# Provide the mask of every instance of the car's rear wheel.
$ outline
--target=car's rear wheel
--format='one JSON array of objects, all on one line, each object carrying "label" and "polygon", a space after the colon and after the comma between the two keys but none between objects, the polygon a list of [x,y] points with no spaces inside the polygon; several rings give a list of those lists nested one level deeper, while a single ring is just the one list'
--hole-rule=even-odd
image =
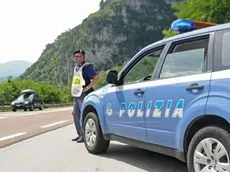
[{"label": "car's rear wheel", "polygon": [[197,132],[190,142],[187,157],[187,164],[189,172],[201,172],[205,171],[209,172],[229,172],[230,170],[230,161],[229,157],[230,153],[230,136],[228,132],[218,127],[206,127]]},{"label": "car's rear wheel", "polygon": [[98,117],[94,112],[89,112],[91,113],[88,113],[84,121],[83,130],[84,143],[86,148],[88,151],[89,152],[93,154],[98,154],[105,153],[107,150],[109,146],[110,141],[103,138],[103,136],[99,122]]}]

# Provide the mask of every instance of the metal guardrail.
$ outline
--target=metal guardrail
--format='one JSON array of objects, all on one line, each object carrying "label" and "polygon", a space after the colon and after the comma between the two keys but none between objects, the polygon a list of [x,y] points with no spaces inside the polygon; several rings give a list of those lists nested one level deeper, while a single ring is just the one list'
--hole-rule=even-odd
[{"label": "metal guardrail", "polygon": [[73,106],[73,103],[64,103],[60,104],[44,104],[44,107],[47,108],[53,108],[62,107]]},{"label": "metal guardrail", "polygon": [[[44,108],[55,108],[64,107],[73,106],[73,103],[62,103],[60,104],[44,104]],[[11,106],[12,105],[0,105],[0,112],[8,111],[12,109]]]}]

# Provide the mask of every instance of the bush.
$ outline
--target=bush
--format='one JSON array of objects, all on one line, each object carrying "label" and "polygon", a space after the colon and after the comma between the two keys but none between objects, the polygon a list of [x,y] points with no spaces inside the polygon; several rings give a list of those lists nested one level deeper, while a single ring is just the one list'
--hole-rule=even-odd
[{"label": "bush", "polygon": [[32,89],[36,91],[41,97],[45,104],[46,103],[66,103],[72,101],[72,97],[71,95],[70,88],[66,86],[61,86],[43,83],[40,83],[29,80],[17,80],[7,79],[9,80],[1,83],[0,84],[0,104],[10,104],[13,100],[17,98],[22,90],[28,89]]}]

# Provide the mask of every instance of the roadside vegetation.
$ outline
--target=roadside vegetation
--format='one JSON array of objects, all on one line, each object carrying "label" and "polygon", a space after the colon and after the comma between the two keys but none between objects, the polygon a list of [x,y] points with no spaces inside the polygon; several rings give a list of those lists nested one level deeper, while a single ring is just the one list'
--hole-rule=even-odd
[{"label": "roadside vegetation", "polygon": [[35,82],[31,80],[14,80],[13,81],[11,77],[8,77],[8,80],[1,83],[0,84],[0,104],[4,104],[6,105],[11,104],[12,101],[19,96],[20,92],[25,89],[32,89],[36,91],[41,97],[45,104],[46,103],[67,103],[72,102],[72,99],[69,87],[61,85],[55,85],[44,83]]},{"label": "roadside vegetation", "polygon": [[[230,1],[228,0],[187,0],[184,2],[176,2],[172,3],[172,9],[176,11],[175,15],[178,19],[197,20],[205,22],[210,22],[218,24],[222,24],[230,22]],[[164,36],[164,38],[171,37],[169,36],[177,35],[177,33],[171,31],[171,29],[167,29],[162,31],[162,33]]]}]

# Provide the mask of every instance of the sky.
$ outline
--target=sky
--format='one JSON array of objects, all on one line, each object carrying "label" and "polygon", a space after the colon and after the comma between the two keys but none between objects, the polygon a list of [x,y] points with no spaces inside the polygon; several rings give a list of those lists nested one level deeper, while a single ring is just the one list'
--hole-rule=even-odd
[{"label": "sky", "polygon": [[31,62],[35,62],[40,56],[45,47],[46,44],[54,42],[57,36],[69,29],[71,29],[81,23],[83,19],[87,18],[89,14],[96,12],[99,8],[100,0],[0,0],[0,63],[8,62],[14,60],[26,60]]}]

